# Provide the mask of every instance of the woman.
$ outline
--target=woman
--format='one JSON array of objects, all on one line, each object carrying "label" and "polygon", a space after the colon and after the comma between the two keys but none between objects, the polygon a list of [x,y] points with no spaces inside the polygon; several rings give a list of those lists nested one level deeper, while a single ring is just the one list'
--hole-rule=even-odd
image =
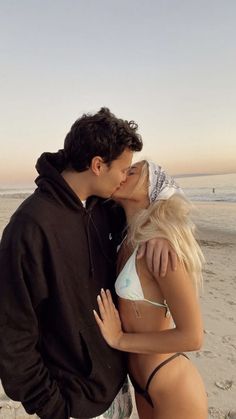
[{"label": "woman", "polygon": [[[98,300],[100,316],[94,311],[95,318],[103,336],[107,343],[114,348],[128,353],[128,365],[130,377],[134,387],[138,412],[141,419],[207,419],[207,401],[203,382],[197,370],[182,351],[198,350],[202,344],[203,330],[199,306],[197,299],[197,290],[201,284],[201,268],[203,256],[193,234],[193,225],[188,216],[190,205],[185,199],[183,193],[173,180],[167,176],[163,169],[152,162],[143,161],[131,166],[126,182],[116,192],[113,197],[125,209],[128,225],[128,233],[120,247],[118,257],[118,275],[115,286],[119,302],[119,314],[114,305],[110,292],[102,290]],[[158,235],[168,239],[178,256],[178,265],[175,271],[169,268],[165,277],[154,278],[146,266],[145,258],[136,259],[138,245]]]}]

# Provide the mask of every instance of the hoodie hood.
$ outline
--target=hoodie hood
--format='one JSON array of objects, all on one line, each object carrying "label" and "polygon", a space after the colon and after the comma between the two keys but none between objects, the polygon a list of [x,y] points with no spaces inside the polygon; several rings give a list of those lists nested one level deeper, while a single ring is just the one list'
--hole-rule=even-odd
[{"label": "hoodie hood", "polygon": [[36,169],[39,174],[35,181],[39,191],[42,191],[58,201],[59,204],[65,205],[69,207],[74,210],[83,209],[83,206],[79,198],[64,179],[61,174],[66,167],[64,151],[60,150],[55,153],[45,152],[40,156],[36,164]]}]

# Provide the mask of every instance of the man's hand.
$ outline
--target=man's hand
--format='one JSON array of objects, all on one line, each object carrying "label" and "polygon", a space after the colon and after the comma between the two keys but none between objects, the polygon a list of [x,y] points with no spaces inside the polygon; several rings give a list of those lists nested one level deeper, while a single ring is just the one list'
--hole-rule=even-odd
[{"label": "man's hand", "polygon": [[139,246],[137,258],[141,258],[145,255],[148,268],[152,274],[156,277],[160,276],[163,277],[165,276],[167,272],[168,262],[170,262],[172,271],[173,270],[174,272],[177,268],[177,256],[175,252],[168,241],[168,240],[161,238],[156,238],[151,240]]}]

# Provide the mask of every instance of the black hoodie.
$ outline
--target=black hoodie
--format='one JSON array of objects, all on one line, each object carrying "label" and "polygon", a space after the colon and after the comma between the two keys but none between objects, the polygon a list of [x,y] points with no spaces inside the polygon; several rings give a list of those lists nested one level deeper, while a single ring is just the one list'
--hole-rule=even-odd
[{"label": "black hoodie", "polygon": [[35,180],[38,188],[15,212],[3,234],[0,251],[0,376],[4,389],[10,398],[21,401],[29,415],[35,413],[42,419],[66,419],[70,416],[84,418],[98,416],[108,408],[122,385],[126,374],[124,359],[121,353],[112,349],[105,343],[95,322],[92,310],[97,307],[96,298],[102,287],[112,289],[115,280],[116,238],[119,223],[109,203],[95,197],[88,199],[86,209],[60,174],[64,166],[63,152],[53,154],[45,152],[38,161],[37,166],[39,177]]}]

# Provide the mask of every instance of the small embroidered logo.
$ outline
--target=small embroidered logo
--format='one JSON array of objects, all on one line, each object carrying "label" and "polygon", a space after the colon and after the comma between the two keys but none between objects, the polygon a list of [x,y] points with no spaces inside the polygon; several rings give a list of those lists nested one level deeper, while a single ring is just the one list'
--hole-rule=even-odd
[{"label": "small embroidered logo", "polygon": [[112,240],[112,235],[113,234],[109,233],[109,240]]}]

